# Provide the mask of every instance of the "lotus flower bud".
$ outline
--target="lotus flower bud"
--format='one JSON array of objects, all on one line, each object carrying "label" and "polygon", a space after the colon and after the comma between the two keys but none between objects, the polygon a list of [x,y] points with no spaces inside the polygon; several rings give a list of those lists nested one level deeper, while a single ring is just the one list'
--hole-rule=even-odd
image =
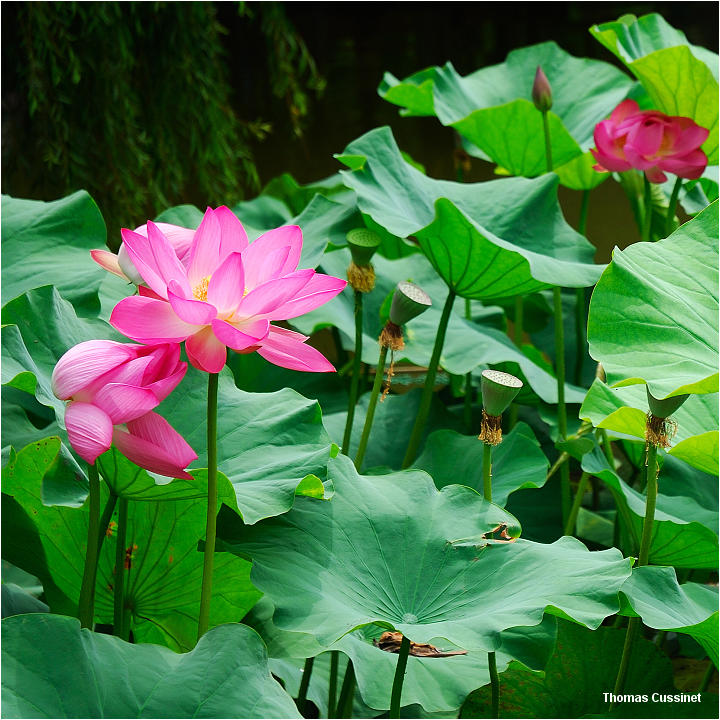
[{"label": "lotus flower bud", "polygon": [[540,66],[538,66],[536,72],[532,89],[532,99],[535,106],[540,112],[546,112],[550,110],[552,106],[552,91],[547,77]]},{"label": "lotus flower bud", "polygon": [[421,314],[431,306],[431,299],[421,288],[414,284],[409,282],[399,282],[393,297],[389,316],[391,321],[398,326],[405,324],[415,317]]}]

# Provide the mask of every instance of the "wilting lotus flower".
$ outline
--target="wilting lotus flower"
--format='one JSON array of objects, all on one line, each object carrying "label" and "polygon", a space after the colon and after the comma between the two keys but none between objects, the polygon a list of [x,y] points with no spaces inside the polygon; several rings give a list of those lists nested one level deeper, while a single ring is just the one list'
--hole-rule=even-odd
[{"label": "wilting lotus flower", "polygon": [[151,222],[147,223],[148,237],[128,230],[122,230],[123,241],[129,257],[147,286],[139,286],[140,295],[122,299],[112,311],[110,323],[129,338],[145,343],[186,342],[186,352],[192,365],[206,372],[218,373],[225,364],[227,347],[239,352],[257,352],[271,362],[287,368],[323,372],[335,370],[320,352],[304,344],[306,336],[270,325],[271,321],[291,319],[314,309],[339,293],[346,285],[346,281],[316,273],[313,269],[296,270],[302,250],[302,232],[298,226],[286,226],[269,231],[250,244],[242,224],[226,206],[215,210],[208,208],[183,263],[159,227]]},{"label": "wilting lotus flower", "polygon": [[187,364],[179,361],[180,347],[176,344],[146,346],[120,343],[106,340],[95,340],[78,344],[63,355],[55,366],[52,377],[52,390],[58,398],[69,402],[65,414],[65,423],[71,445],[83,459],[91,464],[114,443],[119,450],[137,465],[162,475],[192,479],[183,469],[198,456],[165,419],[152,411],[178,384],[186,372]]},{"label": "wilting lotus flower", "polygon": [[609,118],[599,123],[594,130],[595,149],[590,150],[598,163],[595,170],[620,172],[632,169],[643,170],[649,182],[660,183],[667,181],[665,171],[687,179],[698,179],[707,165],[707,157],[700,148],[710,132],[687,117],[669,116],[654,110],[640,112],[637,102],[628,99],[618,105]]},{"label": "wilting lotus flower", "polygon": [[[144,281],[129,258],[125,247],[122,243],[117,255],[107,250],[91,250],[91,257],[102,267],[112,273],[132,283],[139,285]],[[186,259],[196,230],[166,223],[155,223],[169,241],[175,253],[182,262]],[[148,236],[147,223],[135,229],[135,232],[147,238]]]}]

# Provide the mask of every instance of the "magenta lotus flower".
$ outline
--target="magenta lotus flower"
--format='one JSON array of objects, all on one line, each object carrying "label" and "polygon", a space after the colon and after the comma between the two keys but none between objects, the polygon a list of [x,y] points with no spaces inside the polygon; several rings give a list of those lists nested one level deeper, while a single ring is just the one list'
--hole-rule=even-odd
[{"label": "magenta lotus flower", "polygon": [[[107,250],[91,250],[91,257],[102,267],[112,273],[136,285],[141,285],[143,281],[129,257],[125,247],[122,243],[117,255]],[[156,225],[167,238],[181,262],[185,260],[188,253],[196,230],[166,223],[156,223]],[[134,232],[148,238],[147,224],[137,227]]]},{"label": "magenta lotus flower", "polygon": [[644,171],[648,180],[654,183],[661,183],[667,180],[666,171],[686,179],[697,179],[702,175],[708,162],[707,157],[700,147],[708,137],[709,131],[699,126],[689,117],[669,116],[654,110],[640,112],[637,102],[628,99],[619,104],[609,117],[597,125],[594,132],[596,148],[590,150],[599,165],[594,166],[596,170],[621,172],[631,169]]},{"label": "magenta lotus flower", "polygon": [[60,400],[69,401],[65,414],[65,423],[71,445],[83,459],[91,464],[114,443],[123,454],[139,466],[162,475],[192,479],[183,469],[198,456],[165,419],[152,411],[178,384],[186,373],[187,363],[179,361],[180,346],[176,344],[148,346],[120,343],[103,339],[79,343],[63,355],[55,366],[52,377],[52,390]]},{"label": "magenta lotus flower", "polygon": [[110,323],[127,337],[144,343],[185,342],[186,353],[192,365],[205,372],[218,373],[225,364],[227,348],[243,353],[255,351],[274,364],[293,369],[321,372],[334,371],[332,365],[315,349],[305,344],[306,336],[271,325],[271,321],[287,320],[313,310],[339,293],[347,283],[343,280],[317,273],[313,269],[297,270],[302,248],[302,232],[298,226],[286,226],[269,231],[250,244],[242,224],[226,206],[215,209],[208,208],[183,262],[177,255],[170,241],[156,224],[147,222],[147,236],[127,230],[122,231],[123,241],[129,257],[146,285],[139,286],[140,295],[121,299],[111,314]]}]

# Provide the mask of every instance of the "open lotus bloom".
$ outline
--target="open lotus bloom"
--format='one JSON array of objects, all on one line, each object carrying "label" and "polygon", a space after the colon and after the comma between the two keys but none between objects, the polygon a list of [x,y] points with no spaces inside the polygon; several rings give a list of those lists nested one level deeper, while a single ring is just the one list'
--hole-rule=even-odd
[{"label": "open lotus bloom", "polygon": [[637,102],[628,99],[619,104],[608,118],[597,125],[594,132],[596,148],[590,150],[599,165],[594,166],[596,170],[621,172],[631,169],[644,171],[648,180],[654,183],[661,183],[667,180],[666,171],[686,179],[697,179],[703,174],[708,161],[706,155],[700,148],[707,138],[710,131],[699,126],[691,118],[667,115],[654,110],[640,112]]},{"label": "open lotus bloom", "polygon": [[[125,245],[121,244],[119,251],[117,255],[107,250],[91,250],[91,257],[102,267],[112,273],[136,285],[141,285],[144,281],[129,258]],[[182,262],[188,254],[194,236],[195,230],[166,223],[155,224],[169,241],[175,253]],[[147,238],[148,234],[147,224],[143,224],[133,231]]]},{"label": "open lotus bloom", "polygon": [[94,340],[78,344],[63,355],[55,366],[52,377],[52,390],[60,400],[69,401],[65,414],[65,423],[71,445],[82,458],[91,464],[114,443],[123,454],[140,467],[165,476],[191,478],[183,469],[198,456],[184,439],[159,415],[151,411],[178,385],[185,374],[188,364],[179,361],[180,347],[176,344],[146,346],[120,343],[106,340]]},{"label": "open lotus bloom", "polygon": [[139,295],[120,300],[111,314],[110,323],[127,337],[144,343],[185,342],[187,356],[193,366],[208,373],[218,373],[225,364],[227,347],[242,353],[256,351],[272,363],[292,369],[319,372],[334,371],[332,365],[315,349],[305,344],[306,336],[271,325],[271,321],[287,320],[311,311],[335,296],[346,286],[346,281],[317,273],[311,269],[297,270],[302,248],[302,232],[298,226],[285,226],[267,232],[250,244],[241,222],[226,206],[215,209],[208,208],[184,258],[179,257],[170,241],[157,224],[147,222],[147,235],[127,230],[122,231],[124,246],[130,259],[145,284],[139,286]]}]

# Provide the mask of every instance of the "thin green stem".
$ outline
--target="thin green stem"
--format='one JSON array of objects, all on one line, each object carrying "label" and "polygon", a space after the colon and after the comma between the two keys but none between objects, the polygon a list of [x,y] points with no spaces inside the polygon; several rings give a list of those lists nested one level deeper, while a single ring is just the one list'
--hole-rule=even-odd
[{"label": "thin green stem", "polygon": [[588,472],[583,472],[581,476],[573,503],[564,531],[564,535],[570,535],[574,534],[576,522],[580,507],[588,485],[590,476]]},{"label": "thin green stem", "polygon": [[380,391],[382,385],[384,374],[384,370],[388,348],[385,346],[381,346],[377,368],[364,425],[354,464],[359,473],[361,469],[369,438]]},{"label": "thin green stem", "polygon": [[[465,377],[465,386],[464,407],[463,411],[464,415],[464,424],[469,433],[472,431],[472,373],[470,370]],[[465,319],[472,322],[471,300],[466,298],[465,301]]]},{"label": "thin green stem", "polygon": [[113,635],[125,639],[124,614],[124,595],[127,521],[129,500],[124,497],[119,498],[115,561],[114,596],[113,627]]},{"label": "thin green stem", "polygon": [[339,662],[339,651],[331,651],[330,670],[328,696],[328,718],[336,718],[336,704],[337,682]]},{"label": "thin green stem", "polygon": [[590,190],[582,190],[580,212],[578,226],[578,232],[585,236],[586,234],[589,204]]},{"label": "thin green stem", "polygon": [[491,684],[491,718],[499,718],[499,680],[496,662],[496,652],[488,652],[488,666]]},{"label": "thin green stem", "polygon": [[667,212],[665,226],[665,235],[666,237],[670,235],[673,229],[675,213],[676,211],[679,193],[682,185],[682,177],[677,177],[672,191]]},{"label": "thin green stem", "polygon": [[610,466],[613,471],[615,470],[615,461],[611,443],[607,434],[607,431],[603,428],[598,428],[598,433],[600,437],[601,445]]},{"label": "thin green stem", "polygon": [[217,414],[218,374],[210,373],[208,377],[207,420],[207,448],[208,468],[207,472],[208,490],[208,500],[202,583],[198,628],[198,641],[209,628],[213,565],[215,549],[217,510]]},{"label": "thin green stem", "polygon": [[552,152],[550,134],[547,111],[543,111],[542,114],[545,143],[546,165],[546,171],[551,173],[553,169]]},{"label": "thin green stem", "polygon": [[[638,560],[636,567],[644,566],[648,564],[658,487],[657,478],[657,447],[651,443],[646,443],[646,482],[647,490],[645,515],[643,525],[643,529]],[[617,696],[623,689],[630,660],[634,639],[640,624],[640,619],[635,617],[630,619],[614,691]]]},{"label": "thin green stem", "polygon": [[483,491],[484,497],[487,501],[492,502],[492,473],[491,469],[492,465],[492,446],[488,444],[484,444],[483,453],[482,471],[483,481]]},{"label": "thin green stem", "polygon": [[98,558],[102,547],[103,543],[107,535],[113,512],[115,508],[118,497],[111,489],[110,493],[101,517],[100,519],[98,537]]},{"label": "thin green stem", "polygon": [[94,617],[94,606],[95,586],[99,548],[100,504],[100,481],[97,466],[93,463],[89,467],[89,512],[86,556],[79,603],[79,616],[81,627],[92,629]]},{"label": "thin green stem", "polygon": [[713,660],[709,660],[707,669],[703,677],[699,687],[699,692],[702,693],[707,691],[711,680],[713,675],[715,671],[715,667],[712,661]]},{"label": "thin green stem", "polygon": [[583,366],[585,355],[585,320],[586,316],[585,305],[585,288],[576,288],[575,319],[576,361],[575,366],[574,379],[575,385],[581,385],[582,379]]},{"label": "thin green stem", "polygon": [[392,688],[389,718],[400,718],[401,697],[404,679],[407,663],[410,647],[410,642],[408,638],[403,635],[398,657]]},{"label": "thin green stem", "polygon": [[652,215],[652,195],[651,184],[646,175],[643,172],[644,188],[644,208],[643,223],[641,233],[641,241],[645,242],[650,240]]},{"label": "thin green stem", "polygon": [[430,408],[431,400],[441,353],[443,348],[447,329],[456,294],[451,288],[445,303],[436,336],[433,351],[428,369],[418,412],[402,465],[403,469],[409,467],[416,458],[417,452],[425,427]]},{"label": "thin green stem", "polygon": [[[564,441],[567,437],[567,419],[565,403],[565,357],[563,313],[562,302],[562,289],[556,285],[553,289],[554,309],[555,344],[557,389],[558,403],[557,409],[558,413],[558,428],[560,440]],[[569,467],[568,463],[564,463],[560,466],[561,480],[561,502],[563,525],[567,524],[571,503],[571,496]]]},{"label": "thin green stem", "polygon": [[302,715],[307,715],[307,693],[310,681],[315,658],[316,657],[310,657],[305,660],[298,695],[296,702],[298,709]]},{"label": "thin green stem", "polygon": [[358,395],[362,355],[363,307],[362,291],[354,290],[355,303],[354,307],[355,327],[355,342],[352,375],[351,380],[348,410],[342,446],[342,453],[347,455],[349,450],[355,411]]},{"label": "thin green stem", "polygon": [[348,659],[342,686],[338,700],[337,709],[337,718],[351,718],[352,712],[356,682],[356,678],[353,664],[351,659]]}]

